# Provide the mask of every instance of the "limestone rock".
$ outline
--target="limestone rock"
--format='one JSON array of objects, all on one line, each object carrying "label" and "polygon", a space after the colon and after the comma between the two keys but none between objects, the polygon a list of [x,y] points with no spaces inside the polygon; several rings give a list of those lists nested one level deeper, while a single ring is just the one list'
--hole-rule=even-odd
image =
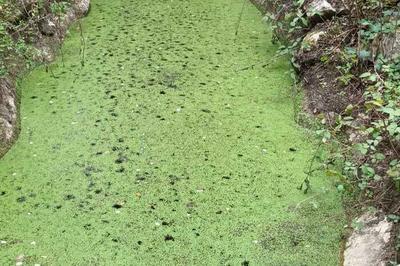
[{"label": "limestone rock", "polygon": [[347,242],[344,254],[344,266],[383,266],[387,264],[382,260],[391,236],[390,234],[393,224],[384,218],[374,214],[366,213],[359,218],[357,222],[361,225],[360,229],[353,232]]},{"label": "limestone rock", "polygon": [[306,15],[311,22],[315,22],[320,21],[324,19],[329,19],[336,14],[337,14],[337,10],[331,5],[331,3],[326,0],[312,0],[312,1],[306,4],[305,3],[304,10],[305,8]]},{"label": "limestone rock", "polygon": [[56,25],[51,18],[49,18],[42,20],[39,24],[39,28],[42,34],[46,35],[47,36],[51,36],[55,35],[56,31]]},{"label": "limestone rock", "polygon": [[320,47],[325,47],[322,43],[326,37],[327,33],[324,27],[320,27],[316,26],[313,31],[308,32],[306,36],[303,39],[300,48],[295,55],[295,61],[298,67],[295,66],[296,69],[300,71],[301,68],[308,69],[312,65],[317,64],[321,62],[321,57],[324,53],[325,50],[320,49]]},{"label": "limestone rock", "polygon": [[84,16],[89,12],[90,6],[90,0],[76,0],[75,3],[74,8],[75,6],[75,10],[78,16]]},{"label": "limestone rock", "polygon": [[11,83],[9,79],[5,78],[1,78],[0,81],[0,142],[8,144],[14,136],[15,130],[17,123],[17,97],[15,88],[14,84]]},{"label": "limestone rock", "polygon": [[322,36],[326,35],[326,31],[322,30],[315,30],[317,31],[312,31],[307,34],[304,38],[302,42],[301,49],[306,50],[312,49],[314,47],[318,46],[318,44]]}]

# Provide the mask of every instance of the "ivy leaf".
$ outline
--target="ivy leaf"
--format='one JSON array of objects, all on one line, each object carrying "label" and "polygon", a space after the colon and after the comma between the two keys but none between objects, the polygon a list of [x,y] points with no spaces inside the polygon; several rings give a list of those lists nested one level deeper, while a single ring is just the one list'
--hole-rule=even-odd
[{"label": "ivy leaf", "polygon": [[371,73],[370,72],[366,72],[362,74],[358,77],[362,78],[366,78],[371,76]]},{"label": "ivy leaf", "polygon": [[341,184],[337,186],[337,190],[340,192],[343,192],[344,190],[344,186]]},{"label": "ivy leaf", "polygon": [[359,144],[358,146],[357,144],[357,149],[361,154],[366,155],[368,152],[368,147],[367,145]]},{"label": "ivy leaf", "polygon": [[395,169],[391,169],[387,171],[388,176],[392,178],[395,178],[400,176],[400,171]]},{"label": "ivy leaf", "polygon": [[301,7],[302,5],[303,7],[303,5],[305,1],[306,0],[298,0],[297,3],[297,5]]},{"label": "ivy leaf", "polygon": [[362,19],[361,21],[360,19],[360,24],[364,26],[367,26],[371,24],[371,22],[370,21],[366,19]]},{"label": "ivy leaf", "polygon": [[308,20],[306,18],[302,17],[301,20],[304,26],[307,27],[309,24]]},{"label": "ivy leaf", "polygon": [[370,58],[371,53],[369,51],[365,50],[361,50],[360,52],[359,50],[358,56],[362,59],[364,60]]},{"label": "ivy leaf", "polygon": [[379,181],[383,178],[381,176],[377,175],[375,175],[374,178],[375,181]]},{"label": "ivy leaf", "polygon": [[394,108],[387,107],[383,107],[382,109],[381,107],[381,111],[389,115],[390,117],[390,119],[394,119],[396,117],[400,117],[400,109],[398,108],[394,109]]}]

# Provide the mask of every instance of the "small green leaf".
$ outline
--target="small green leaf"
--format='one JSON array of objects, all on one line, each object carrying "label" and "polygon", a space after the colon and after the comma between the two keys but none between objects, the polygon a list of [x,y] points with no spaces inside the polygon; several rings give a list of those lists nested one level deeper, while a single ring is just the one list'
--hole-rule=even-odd
[{"label": "small green leaf", "polygon": [[362,78],[366,78],[372,75],[371,74],[370,72],[366,72],[362,74],[358,77]]},{"label": "small green leaf", "polygon": [[344,186],[341,184],[337,186],[337,190],[340,192],[343,192],[344,190]]}]

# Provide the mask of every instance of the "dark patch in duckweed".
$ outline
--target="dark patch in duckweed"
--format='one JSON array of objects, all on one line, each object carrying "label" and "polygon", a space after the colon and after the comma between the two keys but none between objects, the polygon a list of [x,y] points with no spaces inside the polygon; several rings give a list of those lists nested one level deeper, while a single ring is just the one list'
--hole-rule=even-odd
[{"label": "dark patch in duckweed", "polygon": [[72,200],[76,198],[74,195],[70,194],[64,196],[64,200]]},{"label": "dark patch in duckweed", "polygon": [[26,201],[26,197],[24,196],[19,197],[17,198],[17,202],[22,203]]},{"label": "dark patch in duckweed", "polygon": [[92,225],[89,223],[90,224],[86,224],[82,227],[86,230],[91,230],[92,229]]},{"label": "dark patch in duckweed", "polygon": [[164,226],[171,226],[173,223],[174,222],[170,222],[162,221],[162,223],[160,223]]},{"label": "dark patch in duckweed", "polygon": [[121,173],[125,172],[125,168],[123,167],[121,167],[116,170],[115,171],[115,172],[120,173]]},{"label": "dark patch in duckweed", "polygon": [[96,173],[100,171],[93,166],[89,165],[87,167],[86,165],[83,171],[83,172],[85,175],[85,176],[89,177],[94,173]]},{"label": "dark patch in duckweed", "polygon": [[115,161],[116,164],[121,164],[127,161],[128,159],[125,155],[121,154],[119,154],[119,156]]},{"label": "dark patch in duckweed", "polygon": [[175,241],[174,237],[170,235],[166,235],[164,238],[165,241]]},{"label": "dark patch in duckweed", "polygon": [[115,209],[119,209],[123,207],[123,205],[118,203],[115,203],[112,207]]}]

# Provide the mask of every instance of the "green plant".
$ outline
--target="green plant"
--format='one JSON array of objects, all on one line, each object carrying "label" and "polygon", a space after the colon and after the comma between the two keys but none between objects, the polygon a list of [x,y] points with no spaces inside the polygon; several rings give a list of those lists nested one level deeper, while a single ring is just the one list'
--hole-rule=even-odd
[{"label": "green plant", "polygon": [[[338,80],[346,86],[354,80],[360,80],[365,89],[363,100],[353,113],[355,106],[348,106],[349,112],[345,111],[347,119],[350,123],[337,122],[336,128],[349,128],[358,135],[363,136],[361,140],[353,148],[349,150],[350,154],[346,159],[344,171],[357,185],[359,189],[369,195],[371,182],[378,182],[385,176],[392,177],[399,190],[400,168],[398,158],[399,158],[400,136],[400,58],[390,59],[378,54],[373,58],[369,49],[377,38],[386,35],[394,34],[398,27],[398,12],[385,9],[381,20],[365,19],[360,20],[360,28],[359,33],[361,46],[367,48],[346,48],[341,54],[342,65],[337,66],[342,75]],[[351,122],[362,119],[362,123],[355,126]],[[362,158],[355,161],[353,154],[358,158]],[[373,62],[372,66],[366,62]],[[358,76],[354,74],[362,72]]]},{"label": "green plant", "polygon": [[[321,64],[328,64],[335,63],[340,74],[337,79],[338,83],[345,89],[357,86],[363,88],[363,95],[357,104],[350,104],[345,110],[326,121],[326,115],[321,115],[321,129],[317,133],[320,137],[322,143],[330,144],[331,157],[335,164],[342,166],[342,171],[336,169],[333,165],[327,164],[327,173],[339,178],[340,182],[336,185],[340,192],[360,193],[368,197],[372,197],[374,185],[388,177],[392,179],[400,190],[400,130],[400,58],[386,58],[375,45],[382,37],[394,35],[399,28],[400,12],[394,9],[384,8],[382,1],[370,0],[366,3],[359,1],[354,2],[354,7],[357,12],[351,16],[354,24],[348,26],[355,28],[348,31],[354,32],[354,36],[340,43],[334,54],[323,54],[320,58]],[[299,67],[294,58],[301,45],[308,45],[303,42],[303,30],[309,27],[309,23],[306,18],[302,6],[304,1],[293,1],[292,9],[283,18],[272,14],[267,14],[265,20],[271,23],[275,33],[286,32],[290,37],[288,42],[283,42],[277,54],[292,56],[292,62],[295,67]],[[307,192],[311,186],[309,173],[302,186]],[[345,136],[351,132],[351,137]]]},{"label": "green plant", "polygon": [[348,85],[355,77],[355,76],[352,72],[352,71],[354,67],[358,62],[356,49],[355,49],[351,47],[345,47],[345,49],[344,50],[340,52],[340,58],[342,62],[342,64],[338,65],[337,68],[340,71],[341,75],[338,79],[343,85]]},{"label": "green plant", "polygon": [[[70,6],[71,1],[41,0],[35,1],[34,5],[30,6],[29,11],[25,8],[21,10],[13,1],[9,0],[0,1],[0,77],[8,74],[11,68],[15,66],[24,63],[27,68],[30,68],[35,62],[35,58],[37,58],[38,51],[30,45],[37,37],[37,26],[41,20],[47,19],[50,13],[58,17],[59,22]],[[57,42],[60,43],[61,39]]]},{"label": "green plant", "polygon": [[70,5],[69,3],[65,1],[60,1],[62,2],[52,2],[50,5],[50,9],[52,13],[58,16],[60,16],[66,13],[67,10]]}]

